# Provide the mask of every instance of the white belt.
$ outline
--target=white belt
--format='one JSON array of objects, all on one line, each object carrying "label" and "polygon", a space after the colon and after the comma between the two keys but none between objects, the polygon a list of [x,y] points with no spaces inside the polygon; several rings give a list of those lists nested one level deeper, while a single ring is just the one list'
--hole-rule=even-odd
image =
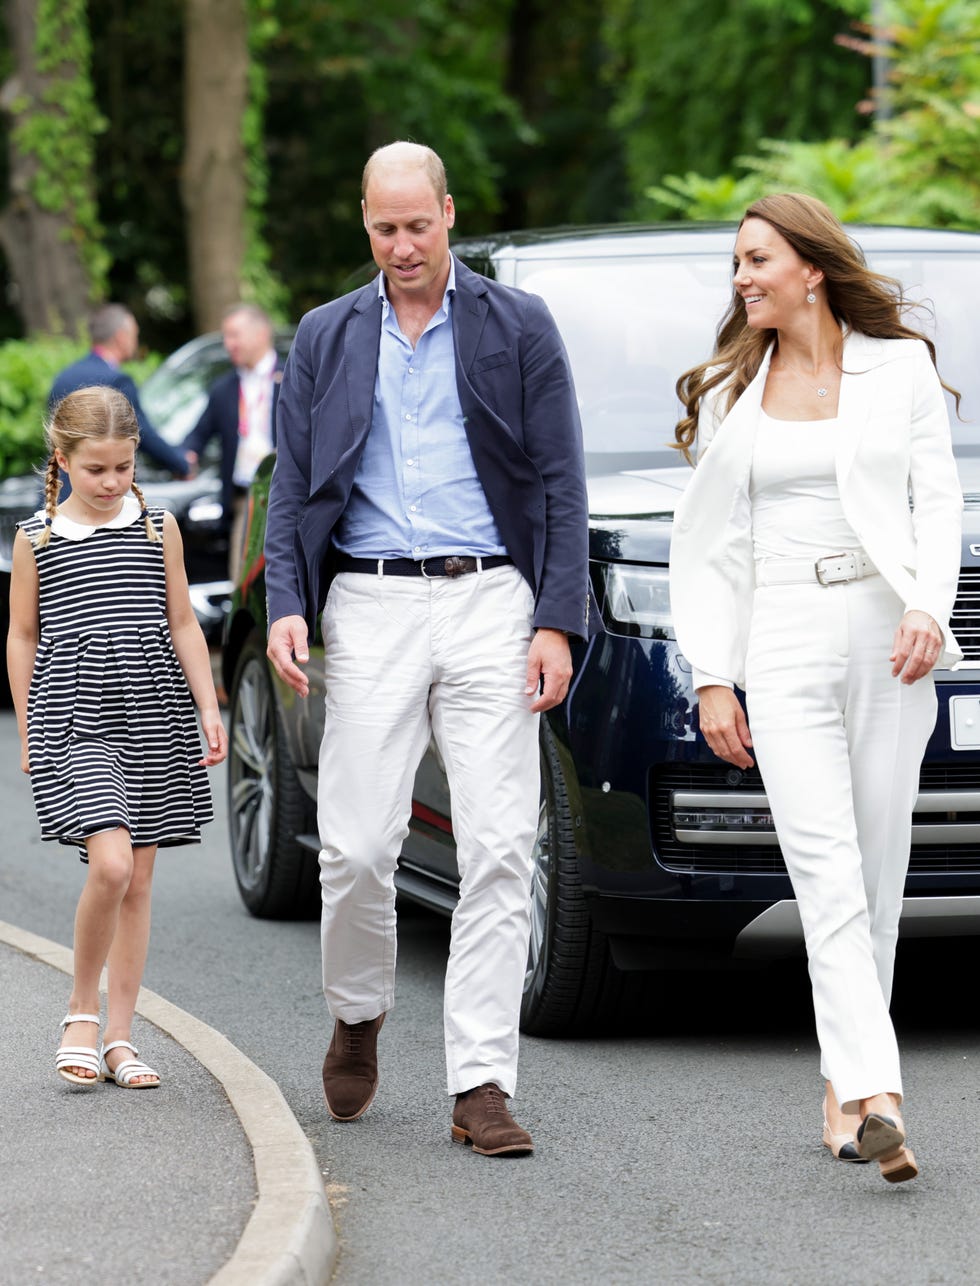
[{"label": "white belt", "polygon": [[878,574],[878,569],[864,552],[847,552],[820,557],[815,560],[807,558],[768,558],[759,560],[756,565],[756,579],[758,585],[767,586],[806,583],[813,583],[827,587]]}]

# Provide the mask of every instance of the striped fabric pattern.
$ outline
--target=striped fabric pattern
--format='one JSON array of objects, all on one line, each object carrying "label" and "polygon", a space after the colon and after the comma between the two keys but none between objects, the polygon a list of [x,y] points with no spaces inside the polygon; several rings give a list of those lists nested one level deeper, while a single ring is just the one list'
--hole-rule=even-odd
[{"label": "striped fabric pattern", "polygon": [[[40,635],[28,704],[28,739],[32,788],[43,839],[79,846],[84,859],[84,838],[119,826],[130,830],[133,846],[169,846],[200,842],[200,826],[214,817],[206,770],[197,763],[203,751],[193,701],[172,645],[166,615],[166,587],[162,544],[151,542],[139,517],[126,527],[97,527],[80,540],[53,533],[47,546],[34,550],[39,579]],[[20,524],[33,540],[44,527],[36,515]],[[150,509],[151,519],[162,533],[163,509]]]}]

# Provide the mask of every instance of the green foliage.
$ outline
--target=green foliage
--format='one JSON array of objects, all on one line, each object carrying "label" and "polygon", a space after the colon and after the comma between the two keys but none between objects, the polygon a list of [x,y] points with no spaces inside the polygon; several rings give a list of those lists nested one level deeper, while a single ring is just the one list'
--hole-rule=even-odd
[{"label": "green foliage", "polygon": [[30,183],[32,195],[41,209],[67,217],[65,236],[73,241],[90,277],[93,298],[102,294],[110,261],[103,243],[94,190],[94,137],[106,124],[96,109],[90,75],[91,51],[84,0],[37,0],[35,52],[37,70],[44,79],[39,102],[22,96],[12,104],[12,114],[17,118],[13,133],[16,146],[36,162]]},{"label": "green foliage", "polygon": [[[13,340],[0,344],[0,479],[28,473],[44,459],[43,427],[51,385],[58,372],[88,351],[88,345],[60,337],[26,340]],[[127,370],[139,384],[161,361],[159,355],[150,355],[141,362],[129,364]]]},{"label": "green foliage", "polygon": [[835,35],[846,29],[858,0],[740,0],[675,0],[668,6],[637,0],[605,0],[604,38],[613,56],[606,70],[616,93],[610,118],[624,138],[631,183],[643,216],[649,211],[641,197],[650,183],[667,174],[697,172],[708,177],[723,172],[737,154],[755,148],[760,138],[817,139],[829,133],[854,138],[862,131],[853,104],[866,93],[870,69],[854,52],[835,43]]},{"label": "green foliage", "polygon": [[275,16],[275,0],[248,0],[249,44],[248,95],[242,122],[242,139],[246,160],[247,201],[246,208],[245,253],[242,268],[242,296],[264,308],[275,321],[286,322],[289,316],[288,293],[272,266],[270,249],[264,231],[269,179],[269,170],[265,150],[264,113],[268,95],[264,57],[265,47],[278,34],[279,26]]},{"label": "green foliage", "polygon": [[648,188],[645,195],[653,204],[652,215],[657,218],[678,218],[701,221],[731,220],[740,218],[746,208],[764,191],[755,175],[737,178],[728,174],[713,178],[692,171],[682,176],[667,175],[661,184]]},{"label": "green foliage", "polygon": [[[890,66],[885,96],[891,115],[876,118],[863,139],[797,143],[763,138],[755,152],[735,159],[742,176],[725,175],[712,179],[696,173],[668,177],[646,190],[647,212],[655,217],[667,214],[691,219],[738,218],[755,198],[773,189],[803,191],[822,199],[845,221],[980,229],[980,173],[977,165],[980,113],[980,10],[968,0],[893,0],[887,47]],[[878,47],[870,37],[848,42],[869,56]]]},{"label": "green foliage", "polygon": [[898,20],[889,28],[892,62],[887,95],[893,114],[875,126],[887,156],[891,180],[905,188],[909,199],[910,220],[918,224],[972,228],[980,227],[980,175],[977,162],[980,139],[980,8],[971,0],[898,0],[892,5]]}]

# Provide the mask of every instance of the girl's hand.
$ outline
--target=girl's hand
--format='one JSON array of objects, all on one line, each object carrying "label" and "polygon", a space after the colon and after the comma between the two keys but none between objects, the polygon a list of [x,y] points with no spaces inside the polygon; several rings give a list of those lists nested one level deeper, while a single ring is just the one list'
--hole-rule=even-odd
[{"label": "girl's hand", "polygon": [[200,716],[201,727],[208,745],[207,754],[198,762],[202,766],[208,767],[217,765],[226,758],[228,747],[227,735],[219,711],[202,712]]},{"label": "girl's hand", "polygon": [[743,769],[751,768],[754,762],[746,749],[753,744],[745,714],[732,689],[722,685],[707,685],[697,690],[699,706],[699,726],[710,748],[716,756]]},{"label": "girl's hand", "polygon": [[895,634],[892,653],[889,659],[893,662],[892,677],[901,676],[901,682],[910,685],[931,671],[941,655],[944,643],[943,634],[935,620],[924,612],[913,609],[904,615]]},{"label": "girl's hand", "polygon": [[21,770],[26,774],[30,775],[29,754],[27,744],[22,742],[21,749]]}]

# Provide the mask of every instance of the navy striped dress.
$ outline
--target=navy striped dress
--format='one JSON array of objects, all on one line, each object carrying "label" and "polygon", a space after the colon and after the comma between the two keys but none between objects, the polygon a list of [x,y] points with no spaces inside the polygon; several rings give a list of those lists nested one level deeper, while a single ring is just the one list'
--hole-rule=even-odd
[{"label": "navy striped dress", "polygon": [[[128,829],[134,846],[169,846],[200,842],[200,826],[214,817],[206,769],[199,765],[202,749],[194,703],[172,645],[166,614],[166,587],[162,544],[149,541],[136,501],[127,497],[118,517],[95,529],[56,516],[49,544],[34,551],[39,580],[40,634],[28,703],[28,745],[32,788],[43,839],[79,846],[84,860],[84,838],[119,827]],[[43,530],[43,514],[19,523],[32,540]],[[150,517],[162,535],[163,509],[150,509]]]}]

